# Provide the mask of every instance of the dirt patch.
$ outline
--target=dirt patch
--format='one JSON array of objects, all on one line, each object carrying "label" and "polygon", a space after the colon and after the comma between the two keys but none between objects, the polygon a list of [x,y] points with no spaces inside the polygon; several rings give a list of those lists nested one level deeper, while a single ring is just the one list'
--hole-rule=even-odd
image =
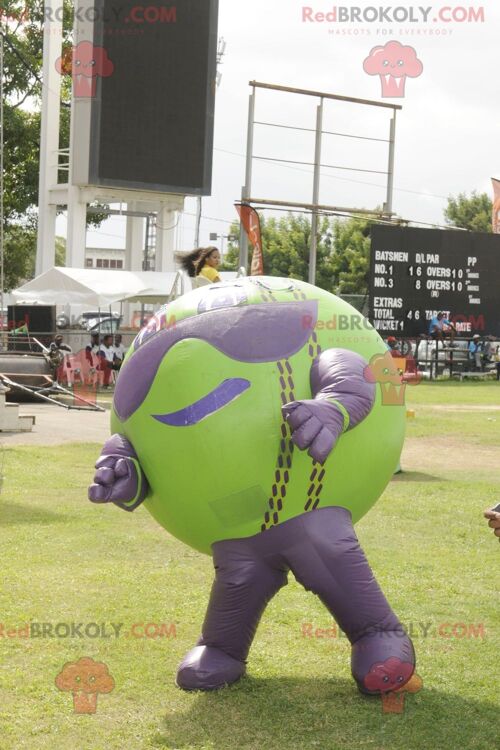
[{"label": "dirt patch", "polygon": [[46,446],[63,444],[69,442],[104,443],[110,433],[110,412],[75,411],[66,409],[48,404],[22,403],[19,409],[19,414],[34,415],[36,422],[32,432],[20,433],[0,433],[0,445],[7,447],[14,445],[41,445]]},{"label": "dirt patch", "polygon": [[467,443],[464,447],[464,441],[459,438],[440,436],[442,437],[411,438],[407,437],[404,445],[401,462],[404,471],[429,473],[437,477],[445,475],[450,472],[469,472],[473,469],[476,473],[482,470],[498,470],[500,466],[500,448],[493,446]]}]

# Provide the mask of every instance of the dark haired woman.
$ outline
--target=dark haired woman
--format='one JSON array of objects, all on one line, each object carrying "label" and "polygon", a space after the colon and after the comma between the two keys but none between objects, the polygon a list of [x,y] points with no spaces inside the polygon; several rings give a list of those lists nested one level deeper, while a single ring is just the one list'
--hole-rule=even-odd
[{"label": "dark haired woman", "polygon": [[176,257],[180,264],[190,277],[202,277],[213,283],[222,281],[217,271],[221,259],[219,251],[216,247],[208,247],[206,248],[199,248],[188,253],[177,253]]}]

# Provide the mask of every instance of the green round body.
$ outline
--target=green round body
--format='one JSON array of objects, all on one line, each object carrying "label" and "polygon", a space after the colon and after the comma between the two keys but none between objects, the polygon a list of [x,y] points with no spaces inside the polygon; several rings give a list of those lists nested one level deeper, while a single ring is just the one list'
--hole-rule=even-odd
[{"label": "green round body", "polygon": [[[404,439],[405,413],[404,405],[382,403],[382,391],[377,383],[375,405],[366,419],[341,437],[322,467],[292,444],[289,429],[281,413],[282,404],[311,397],[310,370],[315,357],[325,349],[340,348],[358,352],[367,361],[386,352],[384,341],[358,311],[332,294],[301,281],[262,277],[252,277],[196,289],[162,308],[128,352],[116,388],[133,387],[131,361],[146,363],[156,337],[173,335],[175,342],[159,361],[140,406],[124,418],[112,411],[112,431],[125,435],[134,447],[152,490],[144,505],[166,530],[195,549],[208,553],[214,541],[248,537],[318,507],[341,506],[349,510],[355,523],[379,498],[396,468]],[[258,359],[259,346],[265,347],[271,333],[267,328],[273,306],[298,320],[302,330],[290,332],[299,342],[284,357],[282,351],[268,361],[243,361],[222,351],[224,345],[214,345],[189,329],[187,319],[197,315],[196,326],[207,326],[208,337],[217,329],[220,342],[240,331],[239,325],[232,326],[230,316],[236,312],[247,316],[238,351],[247,346],[250,359]],[[198,404],[226,381],[249,384],[234,398],[195,422],[183,425],[166,424],[157,418],[164,414],[189,414],[189,405]],[[311,304],[316,308],[313,316],[307,314]],[[253,315],[255,327],[247,325]],[[305,311],[297,317],[301,304]]]}]

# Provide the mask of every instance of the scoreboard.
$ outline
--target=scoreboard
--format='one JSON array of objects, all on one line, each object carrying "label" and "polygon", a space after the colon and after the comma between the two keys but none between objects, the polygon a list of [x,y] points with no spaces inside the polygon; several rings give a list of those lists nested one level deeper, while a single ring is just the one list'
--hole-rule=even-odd
[{"label": "scoreboard", "polygon": [[466,337],[475,333],[500,337],[500,235],[452,230],[435,230],[378,225],[372,225],[371,232],[370,283],[369,292],[369,319],[382,336],[388,335],[413,337],[428,333],[430,319],[441,311],[455,326],[459,334]]},{"label": "scoreboard", "polygon": [[72,144],[73,184],[85,187],[89,185],[185,195],[209,195],[211,191],[217,55],[218,0],[151,0],[143,5],[133,0],[78,0],[77,5],[73,62],[76,71],[85,68],[94,72],[81,75],[73,73]]}]

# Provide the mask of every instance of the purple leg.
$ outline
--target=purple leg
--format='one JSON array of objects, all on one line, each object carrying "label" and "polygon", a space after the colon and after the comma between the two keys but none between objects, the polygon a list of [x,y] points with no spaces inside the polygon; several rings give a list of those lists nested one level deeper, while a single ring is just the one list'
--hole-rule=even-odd
[{"label": "purple leg", "polygon": [[186,690],[213,690],[235,682],[245,673],[246,659],[261,616],[268,602],[287,581],[287,570],[281,559],[274,555],[263,555],[258,542],[252,546],[252,540],[243,539],[218,542],[213,545],[214,563],[216,574],[202,631],[202,635],[196,647],[188,653],[179,667],[176,681],[178,686]]},{"label": "purple leg", "polygon": [[[375,579],[355,534],[349,512],[341,507],[317,510],[299,517],[302,522],[301,542],[287,549],[285,556],[290,568],[299,582],[307,589],[317,594],[348,637],[352,645],[351,666],[353,675],[361,691],[368,693],[379,693],[380,689],[368,689],[364,679],[376,664],[375,672],[383,681],[381,689],[385,692],[400,687],[410,679],[414,671],[415,659],[412,642],[405,633],[400,622],[390,607]],[[378,681],[370,676],[367,684],[372,685]]]},{"label": "purple leg", "polygon": [[201,637],[196,647],[189,652],[179,667],[176,683],[185,690],[213,690],[234,682],[244,674],[247,656],[261,616],[268,602],[285,583],[289,568],[306,589],[316,593],[334,617],[352,644],[351,668],[358,686],[363,692],[376,694],[400,688],[412,677],[415,663],[413,646],[377,584],[355,534],[349,512],[340,507],[329,507],[302,514],[251,538],[219,542],[213,545],[216,574]]}]

